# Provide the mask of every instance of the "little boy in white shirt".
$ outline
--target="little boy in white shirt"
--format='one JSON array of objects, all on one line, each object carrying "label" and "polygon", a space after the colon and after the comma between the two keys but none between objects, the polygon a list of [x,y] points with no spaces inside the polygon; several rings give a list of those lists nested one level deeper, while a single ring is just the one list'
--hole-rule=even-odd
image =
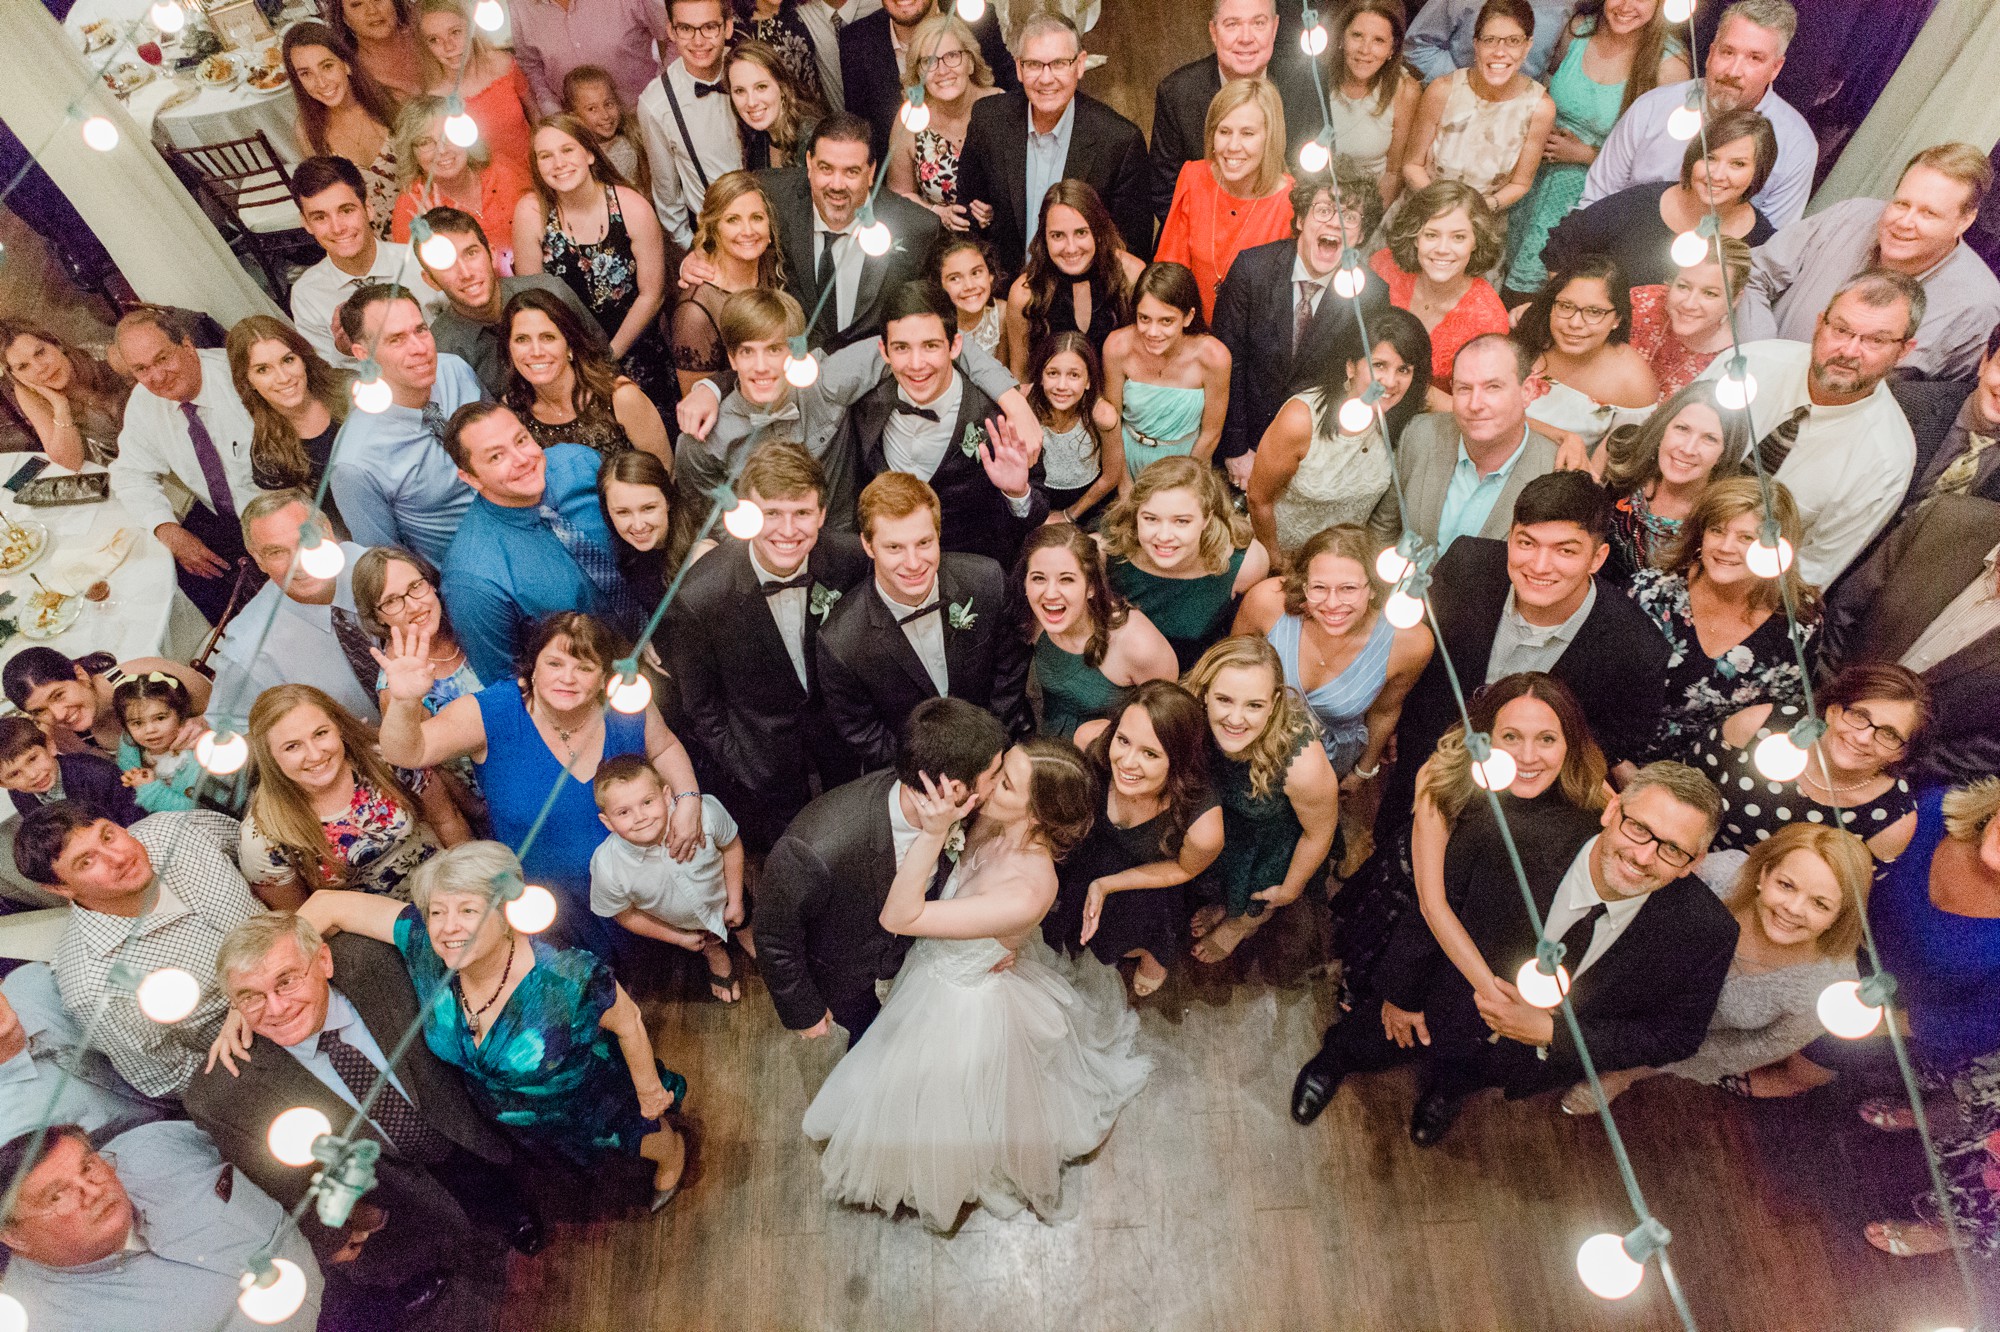
[{"label": "little boy in white shirt", "polygon": [[612,919],[631,932],[704,955],[712,992],[722,1003],[738,1002],[740,991],[726,944],[733,929],[748,956],[755,956],[752,934],[744,926],[743,852],[736,823],[714,796],[700,796],[704,842],[688,862],[675,861],[665,846],[671,804],[658,773],[638,755],[624,755],[603,761],[592,785],[601,820],[610,833],[592,856],[590,901],[594,914]]}]

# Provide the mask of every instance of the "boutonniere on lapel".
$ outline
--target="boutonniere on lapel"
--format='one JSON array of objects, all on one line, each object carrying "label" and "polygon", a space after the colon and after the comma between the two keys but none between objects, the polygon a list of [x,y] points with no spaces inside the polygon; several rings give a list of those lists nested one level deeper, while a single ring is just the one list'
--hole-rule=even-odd
[{"label": "boutonniere on lapel", "polygon": [[947,837],[942,853],[954,864],[958,862],[966,844],[966,834],[964,825],[962,821],[953,825]]},{"label": "boutonniere on lapel", "polygon": [[973,599],[968,597],[964,602],[948,604],[947,619],[948,626],[955,630],[970,630],[976,623],[978,616],[972,609]]},{"label": "boutonniere on lapel", "polygon": [[808,611],[815,616],[824,628],[831,610],[837,601],[841,599],[842,591],[815,582],[811,585],[809,592]]},{"label": "boutonniere on lapel", "polygon": [[981,448],[985,441],[981,426],[976,422],[968,424],[959,443],[960,450],[966,457],[977,459]]}]

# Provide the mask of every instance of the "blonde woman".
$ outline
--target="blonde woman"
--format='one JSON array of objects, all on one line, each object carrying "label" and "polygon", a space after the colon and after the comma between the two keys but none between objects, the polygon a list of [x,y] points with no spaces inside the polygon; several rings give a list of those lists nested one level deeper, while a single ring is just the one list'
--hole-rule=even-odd
[{"label": "blonde woman", "polygon": [[1223,899],[1203,906],[1190,921],[1196,960],[1211,964],[1224,960],[1268,919],[1268,912],[1294,902],[1323,865],[1332,844],[1338,811],[1338,781],[1317,736],[1311,712],[1297,691],[1286,685],[1277,651],[1264,638],[1235,635],[1208,648],[1182,683],[1204,706],[1210,730],[1209,770],[1224,811],[1224,845],[1213,867],[1212,883]]},{"label": "blonde woman", "polygon": [[[1736,951],[1705,1040],[1694,1056],[1660,1068],[1629,1068],[1600,1075],[1607,1098],[1615,1099],[1637,1081],[1664,1072],[1747,1097],[1770,1098],[1796,1095],[1831,1080],[1832,1074],[1802,1057],[1801,1051],[1824,1031],[1815,1004],[1827,985],[1857,977],[1856,958],[1875,861],[1859,836],[1824,824],[1799,821],[1785,826],[1751,848],[1724,900],[1741,928]],[[1564,1114],[1594,1114],[1598,1103],[1587,1082],[1573,1085],[1560,1101]]]},{"label": "blonde woman", "polygon": [[721,329],[722,308],[733,293],[754,288],[782,290],[784,284],[781,247],[776,243],[775,211],[757,178],[750,171],[731,171],[709,184],[697,219],[690,254],[701,259],[712,275],[683,295],[672,316],[674,363],[684,395],[700,380],[729,369]]},{"label": "blonde woman", "polygon": [[914,134],[898,117],[891,131],[887,156],[888,188],[935,213],[950,232],[967,232],[971,225],[970,216],[958,197],[958,166],[973,103],[1000,92],[971,27],[953,13],[935,14],[919,25],[905,47],[902,83],[905,93],[922,83],[929,122]]},{"label": "blonde woman", "polygon": [[1729,319],[1732,304],[1743,291],[1751,270],[1751,249],[1743,239],[1724,236],[1719,241],[1720,260],[1710,257],[1698,264],[1680,269],[1666,285],[1640,285],[1631,287],[1631,343],[1651,364],[1662,401],[1695,381],[1715,358],[1735,340]]},{"label": "blonde woman", "polygon": [[[275,909],[294,910],[318,887],[345,888],[408,900],[407,876],[439,850],[441,841],[464,841],[471,836],[463,818],[440,789],[432,799],[421,799],[378,754],[372,730],[323,692],[309,685],[289,683],[268,688],[252,706],[247,729],[256,784],[243,820],[238,856],[245,879],[260,898]],[[435,833],[425,815],[433,810],[444,818],[447,833]]]},{"label": "blonde woman", "polygon": [[269,315],[250,315],[237,323],[224,343],[234,386],[253,423],[251,459],[253,477],[260,489],[277,490],[296,487],[316,491],[326,468],[336,436],[352,402],[348,387],[351,376],[329,365],[288,321]]},{"label": "blonde woman", "polygon": [[534,114],[533,98],[524,76],[508,52],[494,48],[469,20],[470,6],[463,0],[416,0],[416,24],[421,43],[426,92],[439,98],[455,93],[464,101],[465,111],[478,126],[480,143],[496,160],[505,162],[525,180],[530,164],[530,121]]},{"label": "blonde woman", "polygon": [[[391,215],[390,239],[407,244],[413,219],[435,207],[448,206],[473,216],[488,237],[511,237],[514,210],[529,187],[520,169],[506,159],[494,157],[483,137],[467,148],[455,144],[445,135],[446,105],[441,98],[426,95],[411,98],[399,112],[392,141],[397,165],[397,195]],[[513,274],[513,249],[505,241],[491,250],[496,271],[505,277]]]},{"label": "blonde woman", "polygon": [[1098,533],[1107,557],[1106,569],[1112,588],[1151,620],[1173,647],[1182,670],[1188,670],[1211,644],[1225,634],[1235,600],[1270,573],[1271,559],[1252,534],[1248,520],[1237,513],[1217,472],[1204,461],[1187,456],[1164,458],[1145,469],[1105,518]]},{"label": "blonde woman", "polygon": [[1284,169],[1286,134],[1283,106],[1274,84],[1261,77],[1227,81],[1211,102],[1204,123],[1205,159],[1183,164],[1158,242],[1156,260],[1180,263],[1194,271],[1205,318],[1213,318],[1216,290],[1239,252],[1251,247],[1292,236],[1291,177]]}]

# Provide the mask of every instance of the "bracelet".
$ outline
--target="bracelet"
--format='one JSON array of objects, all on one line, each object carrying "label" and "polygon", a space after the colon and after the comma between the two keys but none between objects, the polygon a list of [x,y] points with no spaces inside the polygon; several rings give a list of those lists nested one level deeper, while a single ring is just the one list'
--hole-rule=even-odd
[{"label": "bracelet", "polygon": [[1379,762],[1375,767],[1367,769],[1357,767],[1351,770],[1351,774],[1365,781],[1373,780],[1379,776],[1381,771],[1381,766]]},{"label": "bracelet", "polygon": [[701,793],[698,789],[672,793],[670,800],[669,808],[671,813],[681,799],[690,797],[699,799]]}]

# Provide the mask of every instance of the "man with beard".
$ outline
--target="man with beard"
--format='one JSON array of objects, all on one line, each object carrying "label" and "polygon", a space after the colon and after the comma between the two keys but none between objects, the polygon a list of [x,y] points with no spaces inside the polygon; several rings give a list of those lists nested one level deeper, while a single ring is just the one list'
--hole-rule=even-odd
[{"label": "man with beard", "polygon": [[[1706,55],[1703,88],[1708,115],[1739,108],[1751,108],[1769,119],[1778,143],[1778,159],[1763,188],[1751,201],[1774,227],[1785,227],[1801,218],[1812,188],[1818,152],[1817,141],[1805,119],[1773,90],[1772,84],[1784,64],[1786,50],[1797,29],[1797,14],[1789,0],[1739,0],[1724,11],[1712,49]],[[1635,100],[1621,115],[1590,168],[1579,209],[1626,188],[1651,181],[1667,182],[1678,178],[1687,142],[1669,136],[1666,122],[1676,109],[1686,106],[1696,83],[1690,80],[1657,88]]]},{"label": "man with beard", "polygon": [[[1761,467],[1789,488],[1800,512],[1805,537],[1795,555],[1802,578],[1815,586],[1826,588],[1862,551],[1899,508],[1915,467],[1914,436],[1887,383],[1890,373],[1910,354],[1927,305],[1923,287],[1905,274],[1873,268],[1842,284],[1816,322],[1811,344],[1775,339],[1749,343],[1741,350],[1758,388],[1750,409]],[[1726,372],[1731,357],[1719,357],[1701,376],[1713,380]]]}]

